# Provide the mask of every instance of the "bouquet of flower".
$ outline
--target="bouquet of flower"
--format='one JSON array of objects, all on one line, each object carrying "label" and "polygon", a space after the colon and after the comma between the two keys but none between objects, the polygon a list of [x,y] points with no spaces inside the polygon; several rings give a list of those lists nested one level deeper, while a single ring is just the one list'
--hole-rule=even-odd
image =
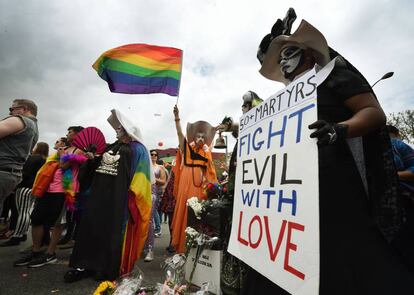
[{"label": "bouquet of flower", "polygon": [[187,257],[183,254],[175,254],[174,256],[167,258],[161,266],[167,275],[166,277],[166,281],[173,283],[173,285],[179,285],[184,283],[185,281],[184,267],[186,260]]},{"label": "bouquet of flower", "polygon": [[162,265],[162,267],[166,273],[166,279],[163,284],[158,283],[156,289],[156,295],[176,295],[187,294],[187,287],[185,279],[184,267],[186,260],[186,256],[182,254],[176,254],[171,257],[166,259]]},{"label": "bouquet of flower", "polygon": [[162,284],[158,283],[157,286],[155,295],[177,295],[190,294],[186,292],[187,288],[187,285],[180,285],[176,284],[172,281],[168,279]]},{"label": "bouquet of flower", "polygon": [[116,287],[113,293],[113,295],[129,295],[134,294],[138,291],[141,286],[143,279],[143,274],[142,272],[138,267],[136,263],[133,269],[130,273],[126,274],[119,279],[119,282]]},{"label": "bouquet of flower", "polygon": [[157,291],[154,295],[205,295],[212,294],[209,292],[213,290],[212,283],[208,282],[202,285],[200,289],[196,291],[189,290],[188,286],[186,285],[171,285],[171,283],[167,281],[163,284],[158,283],[157,286]]},{"label": "bouquet of flower", "polygon": [[194,214],[194,215],[197,219],[201,219],[200,215],[202,210],[202,204],[197,197],[192,197],[187,200],[187,207],[191,208]]},{"label": "bouquet of flower", "polygon": [[221,184],[217,183],[209,183],[205,185],[204,190],[205,194],[207,195],[208,199],[216,199],[221,197],[223,192],[223,187]]},{"label": "bouquet of flower", "polygon": [[186,235],[186,250],[184,255],[186,260],[191,249],[197,245],[196,239],[198,238],[199,234],[199,232],[193,228],[189,226],[188,226],[185,231]]},{"label": "bouquet of flower", "polygon": [[[156,295],[201,295],[210,294],[209,291],[212,287],[211,283],[204,283],[200,290],[195,291],[191,290],[191,281],[199,259],[204,249],[211,246],[218,238],[212,238],[204,234],[200,233],[192,227],[186,227],[186,250],[185,254],[178,254],[166,259],[162,266],[162,267],[166,273],[166,279],[163,284],[158,283],[156,287]],[[187,283],[185,279],[184,267],[191,249],[197,246],[197,250],[189,282]],[[199,199],[196,198],[188,203],[198,206],[194,201]]]},{"label": "bouquet of flower", "polygon": [[[207,187],[207,193],[213,197],[207,200],[199,201],[197,197],[190,198],[187,202],[188,209],[187,220],[188,225],[198,232],[211,236],[218,237],[222,240],[224,239],[224,229],[226,225],[226,217],[228,205],[228,200],[221,198],[222,188],[219,184],[209,184]],[[217,241],[213,249],[218,250],[222,247],[221,243]]]},{"label": "bouquet of flower", "polygon": [[94,292],[93,295],[112,295],[116,287],[115,283],[110,281],[104,281],[100,283],[97,288]]}]

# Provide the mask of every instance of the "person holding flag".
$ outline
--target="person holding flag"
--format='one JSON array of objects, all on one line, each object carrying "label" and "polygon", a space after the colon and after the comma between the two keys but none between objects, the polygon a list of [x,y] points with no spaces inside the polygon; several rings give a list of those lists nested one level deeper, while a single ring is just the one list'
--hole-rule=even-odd
[{"label": "person holding flag", "polygon": [[175,105],[173,112],[179,144],[179,150],[176,157],[176,165],[174,171],[175,178],[174,189],[174,194],[176,197],[176,204],[173,217],[172,226],[172,240],[171,245],[176,249],[178,253],[184,253],[185,249],[185,230],[187,226],[187,200],[192,197],[196,196],[200,199],[207,199],[204,190],[204,185],[208,183],[217,183],[216,173],[213,164],[211,150],[210,146],[215,135],[215,128],[205,121],[198,121],[194,123],[188,123],[187,127],[186,138],[184,135],[181,127],[178,107]]}]

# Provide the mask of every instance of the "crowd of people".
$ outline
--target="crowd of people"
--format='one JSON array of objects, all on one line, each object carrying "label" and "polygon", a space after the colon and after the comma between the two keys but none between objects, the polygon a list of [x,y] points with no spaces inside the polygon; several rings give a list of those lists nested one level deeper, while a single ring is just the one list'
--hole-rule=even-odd
[{"label": "crowd of people", "polygon": [[[169,172],[159,160],[158,150],[147,149],[138,127],[117,110],[112,110],[108,121],[116,133],[117,142],[107,145],[103,153],[78,148],[71,143],[83,128],[79,126],[69,126],[67,136],[58,138],[54,147],[55,152],[49,156],[47,144],[39,142],[36,119],[37,107],[31,100],[14,100],[10,110],[10,116],[0,122],[0,209],[7,218],[9,209],[3,209],[3,203],[12,203],[12,220],[6,234],[9,239],[0,246],[15,246],[26,239],[31,225],[32,247],[26,255],[15,262],[15,266],[41,267],[56,261],[56,246],[75,240],[68,270],[64,278],[66,282],[73,282],[91,276],[101,280],[112,280],[130,271],[140,257],[148,263],[154,259],[154,238],[161,235],[161,225],[163,213],[168,219],[171,239],[167,251],[171,253],[183,253],[185,249],[185,230],[187,226],[187,201],[190,197],[207,198],[202,189],[205,184],[218,182],[211,152],[215,132],[231,132],[237,140],[238,124],[227,116],[218,127],[203,121],[188,123],[185,136],[180,123],[179,108],[175,106],[173,112],[179,147],[173,168]],[[414,150],[400,139],[397,128],[385,125],[385,115],[366,79],[344,58],[328,46],[324,36],[305,20],[292,35],[284,22],[278,20],[269,34],[264,37],[259,47],[258,58],[261,65],[260,73],[268,79],[287,84],[316,65],[323,66],[335,59],[335,67],[326,80],[318,86],[318,120],[308,127],[314,131],[309,135],[317,140],[319,157],[320,271],[320,294],[410,294],[414,277]],[[221,277],[222,294],[288,294],[286,291],[226,251],[225,245]],[[237,164],[237,143],[229,163],[226,197],[232,207]],[[255,92],[249,91],[243,96],[242,113],[246,112],[263,102]],[[52,171],[52,175],[43,192],[39,193],[38,179],[42,172]],[[226,218],[227,240],[224,245],[228,244],[232,220],[230,213]],[[61,237],[66,223],[66,235]]]},{"label": "crowd of people", "polygon": [[[216,130],[206,122],[200,121],[188,125],[187,141],[181,130],[178,108],[173,108],[180,147],[187,147],[179,150],[174,168],[170,172],[159,158],[158,150],[148,150],[143,142],[140,130],[118,110],[113,110],[108,120],[116,133],[117,141],[107,145],[103,153],[75,146],[73,140],[85,130],[82,126],[69,126],[66,137],[57,138],[54,147],[54,152],[49,155],[49,145],[43,142],[37,142],[38,134],[35,115],[36,104],[29,100],[15,100],[10,110],[10,115],[2,123],[12,120],[22,129],[13,129],[0,140],[5,147],[14,146],[14,150],[2,158],[1,172],[10,177],[10,183],[2,185],[2,203],[7,204],[3,211],[4,220],[10,220],[7,230],[2,233],[5,240],[0,247],[15,246],[26,240],[31,225],[31,246],[22,257],[14,262],[15,267],[23,266],[38,268],[57,261],[56,252],[57,247],[73,247],[68,270],[64,278],[66,282],[73,282],[91,276],[101,279],[113,279],[130,271],[141,256],[146,263],[154,259],[154,238],[161,236],[161,223],[163,214],[169,224],[171,240],[167,249],[169,253],[184,252],[186,220],[186,199],[189,194],[204,198],[203,185],[206,181],[217,182],[216,173],[212,163],[210,146]],[[15,150],[22,152],[15,156]],[[28,135],[22,139],[23,133]]]}]

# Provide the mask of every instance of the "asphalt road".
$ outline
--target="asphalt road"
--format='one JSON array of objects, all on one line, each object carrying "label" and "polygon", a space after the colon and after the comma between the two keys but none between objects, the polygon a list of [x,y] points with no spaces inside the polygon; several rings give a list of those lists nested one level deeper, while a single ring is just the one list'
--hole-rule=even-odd
[{"label": "asphalt road", "polygon": [[[99,283],[89,278],[70,284],[63,283],[63,276],[68,269],[68,262],[71,250],[56,250],[58,261],[54,264],[46,265],[40,268],[34,269],[23,267],[13,267],[13,262],[21,257],[19,250],[27,247],[32,243],[28,241],[17,246],[9,247],[0,247],[0,295],[66,295],[74,294],[79,295],[91,295]],[[169,234],[167,224],[162,224],[162,234],[161,238],[155,238],[155,259],[151,262],[144,262],[142,257],[138,262],[138,265],[144,274],[143,286],[152,286],[159,282],[163,282],[165,276],[162,271],[160,265],[169,255],[165,249],[168,245],[169,241]]]}]

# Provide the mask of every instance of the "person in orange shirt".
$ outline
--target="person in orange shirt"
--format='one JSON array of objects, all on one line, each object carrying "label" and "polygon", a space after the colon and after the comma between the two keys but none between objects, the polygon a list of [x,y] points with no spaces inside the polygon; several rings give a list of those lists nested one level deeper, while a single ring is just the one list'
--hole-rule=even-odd
[{"label": "person in orange shirt", "polygon": [[187,124],[186,138],[182,131],[179,114],[179,109],[175,105],[174,113],[176,129],[180,148],[177,154],[174,169],[175,180],[174,185],[174,194],[176,197],[176,204],[172,224],[172,246],[176,249],[178,253],[184,253],[185,249],[185,230],[187,226],[187,200],[194,196],[200,199],[206,199],[207,197],[204,193],[204,185],[207,183],[216,183],[217,179],[212,160],[211,146],[215,133],[215,128],[205,121],[199,121]]}]

